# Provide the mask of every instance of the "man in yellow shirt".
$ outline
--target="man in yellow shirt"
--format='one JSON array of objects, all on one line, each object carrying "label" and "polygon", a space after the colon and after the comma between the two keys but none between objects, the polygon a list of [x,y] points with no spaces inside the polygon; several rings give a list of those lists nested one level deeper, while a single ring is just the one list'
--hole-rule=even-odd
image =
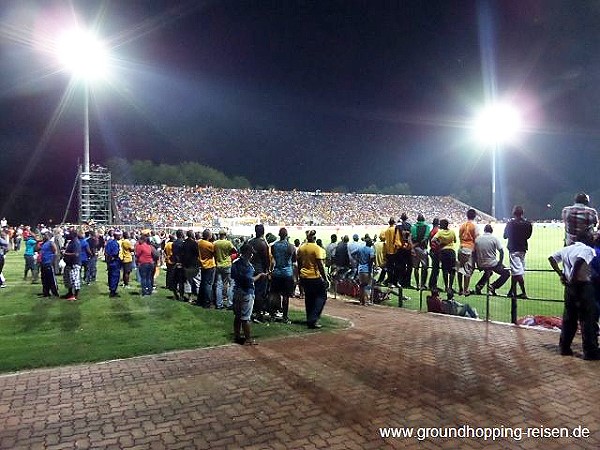
[{"label": "man in yellow shirt", "polygon": [[318,321],[326,304],[328,284],[324,265],[324,261],[326,257],[325,250],[316,244],[316,230],[311,230],[307,232],[307,242],[300,246],[297,252],[297,258],[299,270],[300,282],[304,289],[307,324],[309,328],[314,329],[322,328]]},{"label": "man in yellow shirt", "polygon": [[132,271],[133,261],[133,252],[134,248],[130,240],[130,236],[128,231],[123,231],[122,239],[118,240],[119,248],[119,258],[122,263],[122,276],[123,286],[125,289],[129,289],[130,275]]},{"label": "man in yellow shirt", "polygon": [[[206,229],[203,231],[202,238],[198,242],[199,258],[201,273],[200,289],[198,293],[197,304],[205,308],[210,308],[212,301],[212,294],[216,268],[215,258],[214,257],[215,253],[213,241],[213,235],[210,229]],[[220,310],[224,307],[221,305]]]},{"label": "man in yellow shirt", "polygon": [[235,252],[235,248],[231,241],[226,238],[227,233],[224,229],[219,231],[219,237],[214,243],[215,258],[216,264],[216,307],[219,309],[224,307],[224,297],[227,302],[227,308],[233,307],[231,272],[232,265],[231,254]]},{"label": "man in yellow shirt", "polygon": [[401,237],[400,233],[396,233],[395,219],[393,217],[389,219],[388,225],[389,224],[388,228],[380,233],[380,239],[384,242],[385,264],[385,270],[387,273],[387,285],[393,286],[398,284],[399,278],[399,273],[398,252],[402,245]]}]

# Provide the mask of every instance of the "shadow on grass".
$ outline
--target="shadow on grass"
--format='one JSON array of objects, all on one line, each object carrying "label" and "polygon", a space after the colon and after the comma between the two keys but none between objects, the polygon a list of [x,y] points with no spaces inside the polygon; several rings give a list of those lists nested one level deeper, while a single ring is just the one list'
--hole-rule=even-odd
[{"label": "shadow on grass", "polygon": [[52,302],[40,301],[34,304],[29,314],[25,314],[18,316],[18,321],[20,325],[20,331],[24,333],[30,332],[39,328],[48,320],[49,311],[52,306]]},{"label": "shadow on grass", "polygon": [[60,311],[60,315],[55,319],[58,323],[62,331],[75,331],[80,327],[81,323],[81,313],[79,304],[77,302],[61,301],[59,304]]},{"label": "shadow on grass", "polygon": [[134,315],[133,315],[129,306],[125,301],[119,300],[112,300],[110,303],[110,308],[112,312],[112,315],[122,322],[128,325],[133,328],[139,326],[139,319],[136,319]]}]

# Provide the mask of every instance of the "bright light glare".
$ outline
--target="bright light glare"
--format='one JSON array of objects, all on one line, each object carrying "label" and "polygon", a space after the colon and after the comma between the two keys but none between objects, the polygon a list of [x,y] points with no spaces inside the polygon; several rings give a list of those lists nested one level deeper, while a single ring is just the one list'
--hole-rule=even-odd
[{"label": "bright light glare", "polygon": [[521,118],[517,110],[510,106],[505,104],[498,104],[486,108],[476,119],[473,125],[475,136],[479,141],[491,144],[499,144],[511,141],[516,135],[521,127]]},{"label": "bright light glare", "polygon": [[88,80],[92,80],[106,77],[108,70],[109,54],[106,48],[100,40],[91,32],[79,29],[75,29],[64,34],[57,43],[57,53],[60,60],[64,67],[76,76]]}]

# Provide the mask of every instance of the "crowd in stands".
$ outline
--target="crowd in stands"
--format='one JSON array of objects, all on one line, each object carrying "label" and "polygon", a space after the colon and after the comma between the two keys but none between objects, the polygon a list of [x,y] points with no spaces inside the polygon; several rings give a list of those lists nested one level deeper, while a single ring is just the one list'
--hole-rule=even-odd
[{"label": "crowd in stands", "polygon": [[[456,224],[463,220],[465,205],[448,196],[421,196],[315,192],[270,190],[228,189],[208,187],[182,187],[135,185],[114,185],[113,189],[116,218],[119,223],[137,225],[142,224],[160,228],[189,223],[205,226],[218,226],[220,219],[250,217],[263,224],[273,226],[293,226],[316,225],[328,226],[347,225],[384,225],[390,216],[398,216],[402,213],[407,213],[411,216],[421,213],[427,217],[445,217],[452,223]],[[481,213],[479,219],[487,221],[491,218]]]}]

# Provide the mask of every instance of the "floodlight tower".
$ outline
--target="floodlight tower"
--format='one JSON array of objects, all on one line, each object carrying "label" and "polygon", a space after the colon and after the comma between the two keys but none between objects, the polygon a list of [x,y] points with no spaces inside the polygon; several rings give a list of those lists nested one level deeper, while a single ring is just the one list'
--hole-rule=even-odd
[{"label": "floodlight tower", "polygon": [[84,98],[84,141],[83,166],[80,175],[80,186],[81,190],[80,203],[81,207],[79,221],[89,221],[91,217],[90,192],[90,142],[89,109],[90,83],[105,76],[107,72],[109,55],[106,48],[92,31],[76,28],[67,32],[58,40],[57,53],[59,58],[65,69],[72,73],[75,82],[83,82]]},{"label": "floodlight tower", "polygon": [[489,106],[482,111],[475,120],[474,127],[476,138],[481,142],[491,147],[492,173],[492,195],[491,216],[496,218],[496,181],[497,177],[496,162],[497,153],[502,145],[512,140],[520,129],[521,125],[521,120],[518,111],[513,107],[507,104],[497,103]]}]

